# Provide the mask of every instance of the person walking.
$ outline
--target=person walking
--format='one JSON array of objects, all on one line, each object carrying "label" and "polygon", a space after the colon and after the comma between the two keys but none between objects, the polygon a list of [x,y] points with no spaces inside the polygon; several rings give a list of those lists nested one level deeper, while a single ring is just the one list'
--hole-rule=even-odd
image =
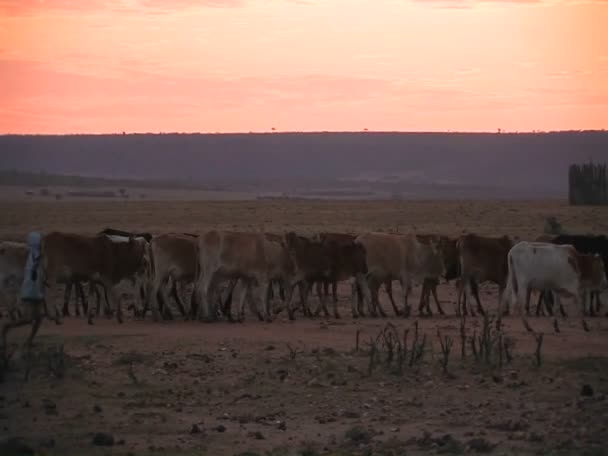
[{"label": "person walking", "polygon": [[29,251],[25,266],[24,277],[21,289],[21,311],[18,319],[5,323],[2,328],[2,354],[5,361],[7,360],[7,335],[10,329],[32,324],[32,330],[25,344],[29,355],[34,337],[38,331],[41,324],[44,311],[46,307],[45,296],[44,278],[42,272],[42,237],[40,233],[36,232],[32,232],[28,234],[27,243]]}]

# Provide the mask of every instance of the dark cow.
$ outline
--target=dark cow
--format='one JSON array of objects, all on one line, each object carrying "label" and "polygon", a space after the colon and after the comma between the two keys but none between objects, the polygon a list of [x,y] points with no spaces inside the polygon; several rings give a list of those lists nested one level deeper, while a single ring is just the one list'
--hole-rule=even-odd
[{"label": "dark cow", "polygon": [[[324,293],[327,298],[328,294],[330,285],[334,304],[338,303],[337,292],[337,286],[338,282],[352,279],[367,273],[367,266],[365,256],[365,252],[363,246],[355,243],[357,236],[352,234],[342,233],[322,232],[317,235],[313,236],[313,240],[319,240],[325,249],[325,254],[329,257],[330,265],[329,273],[327,278],[323,283]],[[353,283],[358,299],[358,303],[359,313],[363,314],[362,303],[362,291],[355,281]]]},{"label": "dark cow", "polygon": [[[478,284],[485,281],[496,283],[499,287],[499,304],[507,281],[508,273],[507,256],[514,242],[506,236],[498,238],[484,237],[473,234],[468,234],[460,237],[456,244],[459,251],[461,276],[457,308],[457,315],[467,315],[466,295],[469,288],[476,300],[478,310],[483,316],[485,312],[478,295],[473,289],[471,285],[473,281]],[[471,306],[471,314],[475,315]]]},{"label": "dark cow", "polygon": [[[546,242],[559,245],[572,245],[578,253],[587,254],[599,254],[603,261],[604,267],[608,272],[608,238],[604,235],[571,235],[563,234],[546,239]],[[548,313],[553,314],[552,310],[553,298],[552,294],[543,290],[539,296],[536,312],[537,316],[542,313],[542,304],[545,303]],[[592,316],[599,312],[601,305],[600,292],[596,290],[589,290],[589,314]],[[564,309],[560,307],[560,311],[565,315]],[[529,313],[529,307],[525,310]],[[595,297],[595,307],[593,304]]]},{"label": "dark cow", "polygon": [[[122,310],[119,299],[113,288],[122,281],[142,278],[147,282],[150,270],[150,255],[148,242],[141,238],[118,239],[108,235],[88,236],[68,233],[52,232],[43,237],[42,246],[43,268],[47,283],[64,283],[76,280],[100,281],[105,286],[109,293],[111,303],[115,303],[118,321],[122,322]],[[88,318],[90,324],[92,324],[92,308],[90,308]]]}]

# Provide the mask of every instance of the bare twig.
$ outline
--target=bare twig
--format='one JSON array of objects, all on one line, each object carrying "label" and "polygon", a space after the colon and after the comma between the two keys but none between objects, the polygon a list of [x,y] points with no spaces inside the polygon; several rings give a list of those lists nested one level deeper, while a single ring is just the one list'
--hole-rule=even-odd
[{"label": "bare twig", "polygon": [[543,333],[538,333],[540,334],[534,334],[534,335],[536,342],[536,348],[535,352],[536,366],[540,367],[542,363],[541,353],[544,335]]},{"label": "bare twig", "polygon": [[453,345],[453,339],[449,336],[442,337],[442,336],[438,328],[437,334],[441,348],[442,356],[441,362],[444,374],[449,374],[447,369],[449,360],[450,353]]},{"label": "bare twig", "polygon": [[460,329],[461,351],[461,359],[465,360],[466,356],[466,316],[463,315],[460,320]]}]

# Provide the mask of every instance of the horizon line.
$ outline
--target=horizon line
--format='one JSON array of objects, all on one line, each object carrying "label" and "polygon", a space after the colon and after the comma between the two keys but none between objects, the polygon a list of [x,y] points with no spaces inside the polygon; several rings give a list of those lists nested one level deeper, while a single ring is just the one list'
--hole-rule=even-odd
[{"label": "horizon line", "polygon": [[508,131],[500,129],[495,131],[481,130],[387,130],[304,130],[300,131],[294,130],[277,131],[279,130],[263,131],[244,131],[222,132],[186,131],[166,131],[154,132],[150,131],[116,132],[108,132],[102,133],[96,132],[64,133],[0,133],[0,137],[17,136],[49,136],[53,137],[78,136],[123,136],[154,135],[158,136],[167,135],[213,135],[217,136],[240,135],[277,135],[300,134],[304,135],[313,134],[447,134],[472,134],[515,135],[570,133],[602,133],[608,131],[605,127],[600,129],[580,129],[546,130]]}]

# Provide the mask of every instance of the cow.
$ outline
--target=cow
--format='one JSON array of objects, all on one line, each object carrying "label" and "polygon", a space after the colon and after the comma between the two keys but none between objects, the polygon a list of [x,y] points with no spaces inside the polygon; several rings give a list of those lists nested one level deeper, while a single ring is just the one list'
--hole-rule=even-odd
[{"label": "cow", "polygon": [[[359,289],[356,283],[361,283],[367,271],[365,251],[362,245],[355,243],[356,236],[348,234],[336,233],[320,233],[310,238],[298,235],[289,231],[285,236],[285,243],[293,261],[295,272],[291,282],[301,284],[300,291],[304,313],[309,316],[318,315],[322,309],[325,315],[330,316],[326,303],[326,294],[321,289],[321,285],[331,284],[333,297],[332,301],[334,318],[340,318],[337,306],[337,283],[346,280],[351,280],[351,286],[354,290]],[[314,313],[310,312],[307,303],[307,298],[313,283],[318,284],[319,305]],[[294,319],[293,309],[288,306],[289,319]]]},{"label": "cow", "polygon": [[[74,277],[73,280],[66,282],[66,287],[64,297],[63,316],[70,316],[69,304],[73,288],[75,291],[75,311],[76,317],[80,315],[80,306],[83,309],[83,315],[88,313],[88,301],[82,283],[89,279]],[[97,233],[99,235],[104,235],[117,242],[127,242],[130,238],[143,239],[149,243],[153,236],[149,233],[130,232],[111,228],[106,228]],[[91,280],[89,283],[89,294],[95,294],[96,298],[96,313],[99,317],[101,307],[102,293],[105,300],[105,311],[106,315],[111,315],[107,291],[103,283],[99,281]],[[146,300],[145,291],[145,283],[139,283],[139,295],[145,306]],[[81,305],[79,306],[79,300]]]},{"label": "cow", "polygon": [[599,257],[588,257],[578,254],[574,246],[534,242],[519,242],[508,252],[508,275],[507,288],[501,300],[498,314],[500,319],[504,305],[515,304],[516,310],[520,313],[524,327],[529,331],[533,331],[527,322],[525,313],[521,311],[521,304],[523,300],[528,306],[531,290],[551,290],[559,301],[559,295],[573,297],[575,301],[575,307],[580,310],[584,329],[588,330],[584,317],[582,294],[584,288],[589,282],[598,283],[603,290],[607,285],[606,276]]},{"label": "cow", "polygon": [[[600,254],[605,269],[608,270],[608,238],[603,235],[568,235],[564,234],[562,235],[552,236],[547,242],[559,245],[572,245],[579,253],[586,254]],[[592,316],[599,312],[601,306],[600,291],[588,289],[589,297],[589,314]],[[549,302],[547,302],[547,309],[551,314],[551,295],[542,291],[538,300],[536,312],[538,316],[542,311],[542,306],[545,296]],[[595,307],[593,304],[595,297]],[[563,309],[560,309],[563,314]]]},{"label": "cow", "polygon": [[[171,294],[177,304],[182,316],[186,316],[187,312],[176,288],[177,282],[194,283],[196,270],[198,237],[181,234],[163,234],[153,238],[150,244],[152,263],[151,273],[152,277],[147,294],[152,311],[154,320],[158,320],[159,314],[158,300],[166,303],[164,292],[164,286],[171,281]],[[163,312],[167,317],[168,306],[164,305]]]},{"label": "cow", "polygon": [[[428,244],[434,241],[439,247],[442,255],[445,268],[445,274],[444,279],[448,281],[457,279],[460,275],[458,248],[456,239],[451,239],[446,236],[430,235],[416,235],[418,241]],[[431,316],[432,314],[430,307],[430,295],[432,294],[438,310],[441,315],[445,315],[437,295],[437,288],[439,284],[439,277],[429,277],[424,280],[419,305],[419,314],[423,315],[424,309],[426,309],[426,315]],[[477,291],[475,285],[472,286],[475,293]]]},{"label": "cow", "polygon": [[[400,282],[403,294],[404,308],[403,313],[394,305],[395,314],[409,316],[411,312],[408,302],[408,294],[413,281],[423,283],[425,279],[439,277],[445,274],[445,268],[443,258],[436,240],[432,239],[427,243],[422,243],[413,235],[406,235],[371,232],[358,236],[356,242],[365,248],[367,267],[366,298],[371,298],[371,310],[377,308],[381,315],[386,315],[380,305],[377,292],[379,284],[395,280]],[[355,314],[355,309],[353,305],[353,314]]]},{"label": "cow", "polygon": [[[115,292],[114,287],[124,280],[149,280],[150,266],[150,255],[148,242],[141,238],[127,238],[104,235],[90,236],[69,233],[53,232],[43,236],[42,244],[43,270],[48,284],[57,283],[64,283],[75,280],[100,281],[108,291],[111,303],[116,302],[117,319],[121,324],[123,320],[122,308]],[[93,324],[93,310],[90,306],[88,316],[88,324]]]},{"label": "cow", "polygon": [[288,279],[294,276],[293,265],[284,244],[262,233],[256,233],[210,230],[200,235],[197,245],[197,267],[195,287],[193,299],[198,309],[198,319],[212,321],[217,318],[217,301],[219,286],[222,281],[237,279],[243,280],[245,288],[241,301],[240,310],[247,299],[254,304],[263,304],[263,310],[256,306],[259,319],[272,321],[268,292],[272,280],[282,282],[290,300],[293,287]]},{"label": "cow", "polygon": [[29,250],[27,244],[19,242],[5,241],[0,241],[0,296],[2,299],[3,306],[10,316],[14,318],[16,312],[20,301],[19,294],[23,280],[24,270]]},{"label": "cow", "polygon": [[[505,236],[498,238],[484,237],[473,234],[467,234],[460,237],[457,242],[461,278],[459,288],[456,315],[467,315],[467,297],[469,290],[476,301],[479,313],[484,315],[485,311],[482,305],[477,291],[472,287],[473,283],[478,284],[482,282],[489,281],[497,284],[499,288],[499,303],[506,284],[508,273],[507,257],[510,250],[513,246],[513,242],[509,237]],[[476,316],[471,306],[471,315]]]}]

